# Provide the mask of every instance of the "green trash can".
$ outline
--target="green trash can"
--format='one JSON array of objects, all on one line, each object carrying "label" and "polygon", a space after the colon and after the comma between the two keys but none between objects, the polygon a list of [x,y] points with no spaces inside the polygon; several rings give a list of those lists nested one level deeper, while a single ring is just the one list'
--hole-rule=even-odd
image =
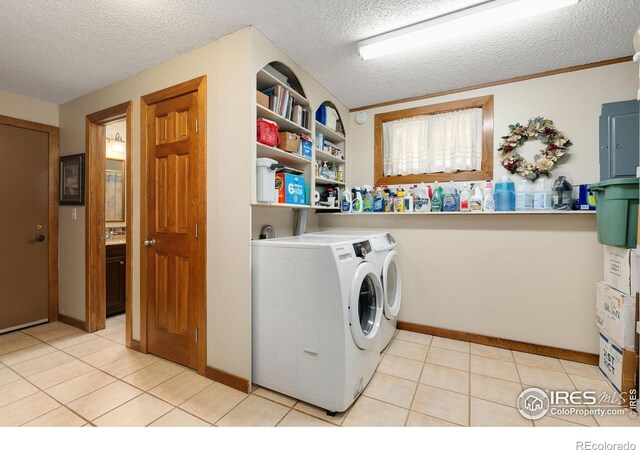
[{"label": "green trash can", "polygon": [[624,248],[636,248],[637,242],[638,211],[639,189],[639,178],[614,178],[589,185],[596,198],[597,231],[598,241],[602,244]]}]

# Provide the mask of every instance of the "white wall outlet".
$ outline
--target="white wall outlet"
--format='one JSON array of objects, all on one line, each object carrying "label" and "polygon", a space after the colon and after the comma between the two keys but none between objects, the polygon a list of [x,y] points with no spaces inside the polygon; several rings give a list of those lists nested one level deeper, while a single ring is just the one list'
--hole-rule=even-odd
[{"label": "white wall outlet", "polygon": [[72,208],[72,220],[75,221],[77,220],[77,208]]}]

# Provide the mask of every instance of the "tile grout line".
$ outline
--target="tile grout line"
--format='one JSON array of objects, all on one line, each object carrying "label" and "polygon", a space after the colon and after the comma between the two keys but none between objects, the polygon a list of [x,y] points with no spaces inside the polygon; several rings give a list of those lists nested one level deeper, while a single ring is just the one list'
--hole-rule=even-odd
[{"label": "tile grout line", "polygon": [[427,358],[432,346],[433,337],[432,337],[427,348],[427,352],[425,355],[424,361],[422,363],[422,367],[420,371],[412,397],[409,406],[407,416],[405,419],[403,426],[406,427],[410,417],[411,413],[413,410],[413,405],[415,401],[415,398],[417,394],[417,391],[420,385],[420,381],[425,368]]}]

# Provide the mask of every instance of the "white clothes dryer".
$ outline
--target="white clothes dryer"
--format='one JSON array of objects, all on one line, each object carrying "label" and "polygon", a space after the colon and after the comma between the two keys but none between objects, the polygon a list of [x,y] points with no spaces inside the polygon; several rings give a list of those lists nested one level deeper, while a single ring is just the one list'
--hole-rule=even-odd
[{"label": "white clothes dryer", "polygon": [[397,330],[397,319],[401,304],[401,291],[402,285],[400,259],[396,250],[397,243],[390,233],[381,231],[359,230],[347,229],[349,230],[332,230],[313,233],[307,235],[322,235],[329,236],[358,237],[365,239],[369,239],[375,254],[384,293],[384,319],[381,326],[378,348],[382,351],[390,344]]},{"label": "white clothes dryer", "polygon": [[384,296],[375,255],[369,239],[311,235],[252,241],[252,374],[254,383],[323,408],[330,412],[340,412],[346,410],[363,390],[373,375],[380,360],[379,349],[380,328],[384,314]]}]

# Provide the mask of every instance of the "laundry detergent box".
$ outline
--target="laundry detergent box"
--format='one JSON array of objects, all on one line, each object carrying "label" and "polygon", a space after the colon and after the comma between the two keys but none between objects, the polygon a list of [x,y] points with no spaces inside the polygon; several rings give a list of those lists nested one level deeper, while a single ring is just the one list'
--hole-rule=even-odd
[{"label": "laundry detergent box", "polygon": [[596,282],[596,322],[599,328],[617,344],[627,350],[636,350],[636,337],[637,335],[635,331],[637,319],[637,296],[628,296],[602,282]]},{"label": "laundry detergent box", "polygon": [[599,337],[599,346],[600,350],[599,363],[599,369],[620,397],[623,405],[633,407],[637,406],[637,393],[636,376],[638,368],[638,353],[620,348],[613,340],[604,333],[600,332]]},{"label": "laundry detergent box", "polygon": [[281,203],[305,205],[306,204],[305,191],[305,184],[303,176],[284,172],[276,173],[275,187],[278,194],[278,202]]},{"label": "laundry detergent box", "polygon": [[604,246],[604,282],[610,286],[627,295],[634,296],[639,292],[638,285],[638,272],[640,268],[638,264],[638,256],[636,250],[621,248],[610,246]]}]

